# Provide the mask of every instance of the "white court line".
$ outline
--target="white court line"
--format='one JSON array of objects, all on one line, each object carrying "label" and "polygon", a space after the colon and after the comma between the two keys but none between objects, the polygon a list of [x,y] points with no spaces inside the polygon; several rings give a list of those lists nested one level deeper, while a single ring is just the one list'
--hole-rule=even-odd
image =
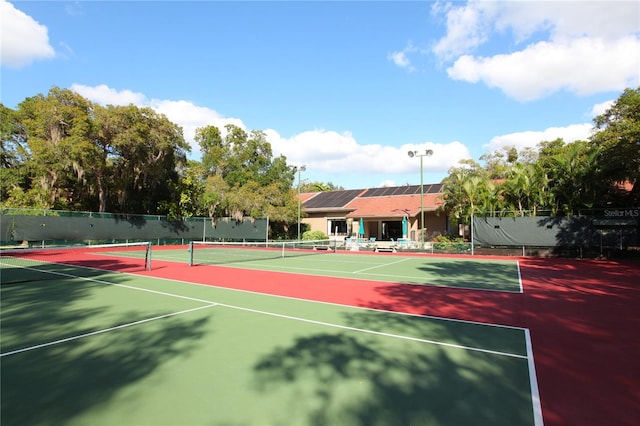
[{"label": "white court line", "polygon": [[[18,268],[36,271],[42,273],[56,275],[87,281],[103,284],[120,287],[162,295],[185,299],[187,300],[200,302],[209,304],[216,303],[211,301],[168,293],[155,290],[147,289],[120,284],[89,277],[84,277],[61,272],[55,271],[48,271],[32,267],[18,266]],[[114,273],[116,272],[104,270],[84,267],[79,267],[86,269],[95,270],[108,273]],[[0,262],[1,265],[15,267],[15,265],[7,264]],[[71,265],[70,266],[78,267],[79,266]]]},{"label": "white court line", "polygon": [[[120,284],[85,277],[75,276],[69,274],[52,271],[43,271],[35,268],[27,267],[20,268],[36,270],[45,273],[50,273],[109,285],[147,292],[173,297],[207,303],[208,305],[190,310],[190,311],[218,306],[275,317],[320,325],[328,327],[387,337],[429,344],[460,349],[470,351],[490,354],[522,359],[527,359],[527,355],[522,355],[480,348],[476,348],[472,347],[401,335],[381,332],[314,320],[248,308],[184,296]],[[80,337],[75,337],[32,347],[33,349],[74,339]],[[22,351],[24,350],[20,350],[0,355],[3,356]],[[79,336],[82,337],[100,332],[96,332]],[[122,326],[104,330],[106,331],[111,330]]]},{"label": "white court line", "polygon": [[[49,273],[126,288],[154,293],[167,296],[208,303],[208,305],[188,310],[165,315],[115,327],[108,329],[40,345],[16,351],[0,354],[0,357],[35,349],[84,337],[153,320],[217,306],[221,306],[255,313],[311,323],[353,331],[419,342],[424,343],[498,355],[521,359],[527,359],[530,379],[530,388],[532,399],[532,408],[535,426],[543,426],[543,418],[531,341],[529,330],[525,328],[495,325],[493,326],[523,330],[525,334],[526,356],[515,354],[470,347],[423,339],[362,329],[300,318],[225,304],[221,304],[211,301],[141,288],[113,283],[107,281],[77,276],[51,271],[43,271],[36,268],[20,267],[26,269],[30,269],[45,273]],[[307,300],[283,296],[269,295],[246,290],[235,290],[217,286],[211,286],[215,288],[283,298],[311,302]],[[471,321],[454,320],[413,314],[406,314],[388,311],[380,311],[395,314],[421,317],[467,323],[475,323]],[[354,309],[379,310],[348,306],[325,302],[320,302]],[[150,278],[159,280],[175,282],[176,280],[154,277]],[[185,281],[176,281],[185,284],[202,286],[202,284],[193,283]],[[123,274],[139,277],[139,275],[128,273]],[[477,323],[484,326],[492,326],[489,324]]]},{"label": "white court line", "polygon": [[[349,279],[349,274],[361,274],[366,271],[380,267],[386,266],[405,261],[415,259],[412,257],[404,257],[398,261],[382,265],[377,262],[375,266],[355,271],[346,271],[305,267],[266,264],[251,262],[249,266],[236,265],[236,263],[241,263],[245,260],[225,263],[224,261],[208,263],[204,262],[199,264],[209,266],[215,266],[240,269],[245,270],[266,270],[274,272],[316,276],[313,272],[318,272],[322,274],[339,274],[338,278],[344,278]],[[518,290],[513,289],[503,288],[499,289],[482,287],[458,286],[452,286],[445,284],[437,284],[430,282],[426,282],[421,281],[417,283],[405,282],[401,282],[402,284],[415,285],[426,285],[434,287],[443,287],[466,290],[513,293],[523,293],[519,262],[516,260],[516,265],[518,277]],[[398,279],[414,280],[419,281],[423,277],[415,276],[391,274],[372,273],[370,274],[364,274],[373,278],[364,278],[373,281],[398,282]],[[183,258],[175,256],[156,254],[154,259],[158,260],[177,261],[182,261]],[[366,262],[348,262],[323,260],[319,260],[317,255],[311,263],[324,263],[361,264]],[[482,282],[474,281],[474,284],[491,286],[496,284],[492,282]],[[453,278],[442,278],[441,276],[440,280],[456,283],[460,280]],[[349,256],[351,255],[338,254],[338,256]],[[386,280],[390,278],[393,280]]]},{"label": "white court line", "polygon": [[[376,281],[388,283],[397,283],[407,285],[411,285],[448,288],[452,289],[508,293],[521,293],[520,290],[499,289],[482,287],[472,287],[442,284],[438,284],[422,281],[418,282],[398,281],[400,279],[413,280],[418,281],[421,277],[413,276],[395,275],[375,273],[365,274],[361,274],[357,277],[352,276],[356,272],[322,269],[317,269],[306,267],[298,267],[253,263],[249,266],[237,265],[233,263],[202,263],[203,266],[211,266],[247,270],[256,270],[274,272],[285,274],[303,275],[308,276],[347,279],[355,279],[369,281]],[[495,284],[490,282],[475,282],[476,284],[489,286]],[[455,279],[441,278],[441,280],[455,283],[459,281]],[[321,273],[315,275],[313,271]],[[326,275],[328,274],[337,274],[335,275]]]},{"label": "white court line", "polygon": [[129,327],[165,318],[184,314],[200,310],[217,306],[214,302],[208,305],[163,315],[145,319],[112,327],[88,333],[86,333],[46,343],[20,349],[0,354],[0,357],[4,357],[33,350],[68,342],[71,341],[120,329]]},{"label": "white court line", "polygon": [[354,274],[362,273],[363,272],[381,267],[384,267],[403,262],[409,259],[410,258],[403,258],[399,260],[394,262],[381,264],[359,270],[352,272]]},{"label": "white court line", "polygon": [[524,293],[523,285],[522,280],[520,265],[519,261],[516,261],[517,272],[518,276],[518,280],[520,293]]},{"label": "white court line", "polygon": [[[319,304],[342,307],[354,310],[374,311],[403,316],[422,318],[437,321],[455,322],[489,327],[519,330],[526,330],[522,327],[465,320],[428,315],[395,311],[368,307],[364,307],[325,301],[306,299],[299,297],[281,295],[277,294],[263,293],[257,291],[227,287],[213,284],[206,284],[182,280],[152,276],[145,276],[156,280],[165,281],[173,283],[179,283],[192,286],[211,288],[232,292],[246,293],[255,295],[299,301],[307,303]],[[121,272],[121,274],[130,275],[138,277],[141,275],[127,272]],[[303,275],[297,273],[283,272],[280,273]],[[87,266],[82,268],[92,269]],[[462,287],[455,287],[461,289],[465,289]],[[239,269],[247,269],[245,268],[236,268]],[[486,290],[489,291],[497,291],[495,290]]]},{"label": "white court line", "polygon": [[530,388],[533,408],[534,426],[543,426],[543,417],[540,397],[535,366],[532,347],[532,344],[529,330],[525,328],[525,337],[529,372],[530,378]]},{"label": "white court line", "polygon": [[440,346],[450,347],[464,350],[484,353],[522,359],[527,359],[527,355],[522,355],[504,352],[466,346],[407,336],[390,333],[381,332],[365,329],[320,321],[308,319],[270,312],[241,307],[222,303],[218,303],[219,306],[265,315],[314,324],[362,333],[382,336],[404,340],[412,341]]},{"label": "white court line", "polygon": [[[415,317],[439,321],[456,322],[491,327],[503,328],[519,330],[525,330],[525,328],[521,327],[464,320],[420,314],[401,312],[368,307],[363,307],[318,300],[313,300],[297,297],[280,295],[276,294],[263,293],[251,290],[233,288],[212,284],[205,284],[201,283],[162,277],[142,275],[144,277],[156,280],[183,284],[193,286],[212,288],[232,292],[246,293],[256,295],[293,300],[309,303],[320,304],[342,307],[354,310],[374,311],[388,313],[396,315]],[[70,265],[79,268],[104,272],[116,273],[124,275],[128,275],[139,278],[141,275],[129,272],[116,272],[85,266]],[[198,301],[205,303],[211,303],[209,301],[183,296],[149,290],[140,288],[140,290]],[[136,289],[138,288],[128,286],[95,279],[90,280],[114,286],[121,286]],[[44,273],[49,273],[53,274],[58,273],[53,271],[45,271],[35,268],[21,266],[21,268],[30,269]],[[303,275],[305,274],[278,271],[286,274]],[[73,278],[84,279],[81,276],[67,275]],[[246,270],[248,268],[232,267],[238,269]],[[16,265],[7,264],[5,265],[14,267]],[[462,287],[455,287],[458,289],[466,289]],[[495,290],[484,290],[487,291],[497,291]]]}]

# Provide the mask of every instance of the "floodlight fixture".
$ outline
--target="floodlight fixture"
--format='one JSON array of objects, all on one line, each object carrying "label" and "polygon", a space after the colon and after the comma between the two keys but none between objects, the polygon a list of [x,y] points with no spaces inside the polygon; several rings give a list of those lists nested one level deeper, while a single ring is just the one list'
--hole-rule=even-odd
[{"label": "floodlight fixture", "polygon": [[433,154],[433,150],[429,149],[425,149],[424,154],[417,150],[412,151],[408,151],[408,155],[411,159],[412,158],[415,156],[421,157],[434,155]]},{"label": "floodlight fixture", "polygon": [[423,157],[433,155],[433,150],[427,149],[422,153],[416,150],[407,152],[410,158],[416,157],[414,156],[420,157],[420,183],[421,205],[421,220],[420,225],[422,229],[421,235],[422,245],[423,250],[425,246],[425,233],[424,210],[424,196],[423,173]]},{"label": "floodlight fixture", "polygon": [[307,171],[306,170],[306,165],[302,165],[298,167],[296,167],[298,175],[298,183],[297,187],[298,193],[298,210],[297,231],[297,240],[300,241],[301,237],[301,181],[301,172]]}]

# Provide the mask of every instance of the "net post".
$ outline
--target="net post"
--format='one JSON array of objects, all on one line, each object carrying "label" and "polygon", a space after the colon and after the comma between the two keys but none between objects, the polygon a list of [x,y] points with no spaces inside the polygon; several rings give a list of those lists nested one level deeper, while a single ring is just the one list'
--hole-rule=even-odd
[{"label": "net post", "polygon": [[471,255],[474,256],[474,247],[475,243],[474,238],[474,224],[473,226],[474,218],[474,213],[472,210],[471,215],[470,227],[471,239]]},{"label": "net post", "polygon": [[189,242],[189,250],[188,248],[189,254],[189,266],[192,267],[193,265],[193,260],[194,244],[192,240],[190,241]]},{"label": "net post", "polygon": [[152,268],[152,243],[149,241],[147,244],[145,258],[146,256],[146,270],[151,272]]}]

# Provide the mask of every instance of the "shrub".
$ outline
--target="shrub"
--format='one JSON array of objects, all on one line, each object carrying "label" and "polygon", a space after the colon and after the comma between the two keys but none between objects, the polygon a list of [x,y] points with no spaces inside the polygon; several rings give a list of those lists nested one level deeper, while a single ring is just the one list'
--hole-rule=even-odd
[{"label": "shrub", "polygon": [[305,231],[302,235],[302,240],[324,240],[328,239],[328,237],[324,232],[315,230],[310,230],[312,231]]},{"label": "shrub", "polygon": [[439,235],[433,238],[434,245],[433,246],[434,251],[448,253],[462,253],[466,252],[470,249],[470,245],[467,243],[465,243],[463,238],[458,236],[452,235]]},{"label": "shrub", "polygon": [[452,235],[441,234],[433,238],[433,242],[437,242],[442,243],[448,242],[452,243],[457,242],[464,242],[464,241],[463,237]]}]

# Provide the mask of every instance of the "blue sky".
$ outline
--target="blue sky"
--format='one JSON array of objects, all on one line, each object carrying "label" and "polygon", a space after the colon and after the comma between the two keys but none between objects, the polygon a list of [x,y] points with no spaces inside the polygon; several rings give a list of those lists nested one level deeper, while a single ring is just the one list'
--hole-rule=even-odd
[{"label": "blue sky", "polygon": [[114,2],[12,1],[0,0],[1,38],[1,102],[13,109],[26,97],[47,93],[52,86],[71,88],[96,103],[148,105],[183,127],[185,139],[192,144],[191,158],[200,159],[199,147],[192,142],[196,127],[232,123],[249,130],[264,130],[276,155],[284,154],[291,165],[307,165],[302,179],[334,183],[348,189],[420,183],[420,161],[407,155],[408,150],[433,150],[433,156],[424,158],[424,182],[439,182],[460,159],[478,157],[506,146],[534,146],[540,141],[563,137],[567,142],[589,137],[593,116],[602,113],[626,87],[640,87],[640,3],[633,1],[476,1],[464,2],[410,1],[332,1],[182,2],[162,1]]}]

